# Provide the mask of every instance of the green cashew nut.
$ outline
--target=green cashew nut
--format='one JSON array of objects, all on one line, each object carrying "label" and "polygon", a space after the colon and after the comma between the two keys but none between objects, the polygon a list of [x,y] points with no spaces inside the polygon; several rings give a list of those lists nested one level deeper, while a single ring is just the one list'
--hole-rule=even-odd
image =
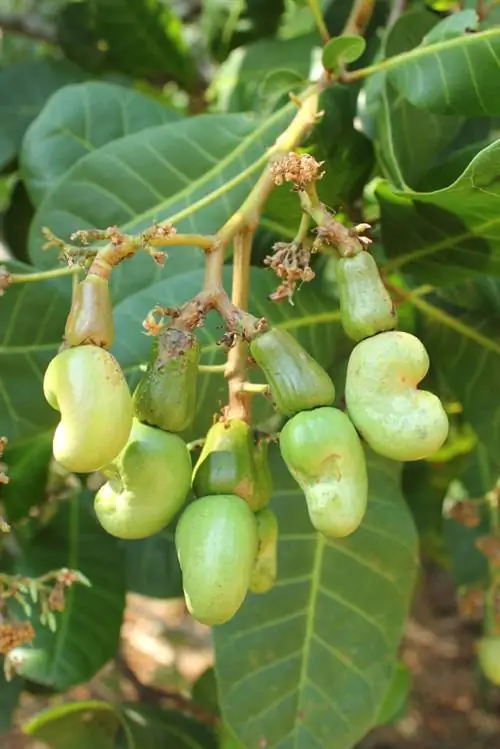
[{"label": "green cashew nut", "polygon": [[144,376],[137,386],[133,397],[135,414],[140,421],[170,432],[180,432],[185,430],[192,422],[196,412],[196,403],[199,359],[200,355],[199,345],[196,338],[193,334],[172,328],[166,328],[154,342],[152,359]]},{"label": "green cashew nut", "polygon": [[274,485],[268,459],[269,443],[267,439],[258,438],[254,448],[254,459],[256,475],[256,487],[252,504],[252,510],[263,508],[267,505],[271,498],[274,490]]},{"label": "green cashew nut", "polygon": [[190,489],[191,471],[191,456],[183,440],[178,436],[144,424],[134,420],[129,439],[123,450],[104,471],[110,480],[96,493],[94,507],[98,520],[105,530],[112,535],[124,539],[136,539],[148,537],[164,528],[181,508]]},{"label": "green cashew nut", "polygon": [[358,528],[366,511],[368,486],[365,457],[362,445],[354,427],[346,415],[333,407],[325,407],[298,414],[285,425],[280,434],[280,447],[282,456],[290,472],[305,494],[309,515],[313,526],[326,536],[334,538],[347,536]]},{"label": "green cashew nut", "polygon": [[264,593],[269,591],[273,586],[277,576],[277,555],[278,533],[278,522],[274,513],[269,508],[265,508],[259,512],[255,516],[257,522],[258,540],[258,550],[252,573],[249,590],[254,593]]},{"label": "green cashew nut", "polygon": [[479,664],[483,673],[489,681],[496,685],[500,686],[500,636],[485,636],[478,641],[477,646],[477,652]]},{"label": "green cashew nut", "polygon": [[395,329],[397,320],[395,309],[390,296],[382,282],[376,262],[372,256],[366,251],[362,251],[354,256],[340,258],[337,267],[337,274],[340,302],[341,322],[347,336],[354,340],[358,341],[383,331]]},{"label": "green cashew nut", "polygon": [[275,328],[260,335],[250,343],[250,353],[264,373],[277,409],[281,413],[287,416],[292,416],[298,412],[333,403],[335,396],[335,389],[332,380],[320,364],[286,331]]},{"label": "green cashew nut", "polygon": [[411,334],[393,331],[382,333],[359,343],[351,354],[347,369],[345,394],[348,413],[359,432],[372,448],[380,454],[398,461],[411,461],[428,457],[437,451],[445,441],[448,433],[448,418],[438,397],[430,392],[417,389],[417,385],[427,374],[429,366],[428,354],[420,340]]},{"label": "green cashew nut", "polygon": [[65,342],[71,346],[78,346],[82,344],[91,344],[105,348],[109,348],[112,344],[114,339],[114,322],[108,281],[95,275],[88,275],[82,282],[78,283],[74,292],[70,312],[66,321],[65,334]]},{"label": "green cashew nut", "polygon": [[257,511],[267,504],[269,497],[267,484],[262,486],[260,480],[268,478],[263,475],[259,478],[257,466],[255,462],[255,449],[251,428],[243,420],[235,419],[225,422],[218,422],[209,430],[201,453],[193,472],[193,491],[196,496],[227,494],[234,494],[245,500],[253,511]]},{"label": "green cashew nut", "polygon": [[194,618],[200,622],[212,626],[222,624],[234,616],[242,604],[247,594],[258,546],[257,523],[254,515],[248,506],[241,498],[234,495],[219,495],[200,498],[191,503],[182,514],[176,528],[175,543],[183,580],[183,588],[188,609]]},{"label": "green cashew nut", "polygon": [[133,412],[131,395],[119,364],[109,352],[97,346],[87,345],[64,350],[51,361],[45,373],[43,385],[45,397],[52,408],[61,411],[61,420],[56,429],[53,442],[53,451],[55,459],[68,470],[78,473],[93,472],[110,463],[125,446],[131,430]]}]

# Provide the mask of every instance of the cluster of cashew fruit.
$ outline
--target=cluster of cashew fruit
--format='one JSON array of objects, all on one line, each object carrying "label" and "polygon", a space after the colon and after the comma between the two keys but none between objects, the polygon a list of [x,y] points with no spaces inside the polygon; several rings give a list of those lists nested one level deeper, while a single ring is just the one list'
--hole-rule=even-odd
[{"label": "cluster of cashew fruit", "polygon": [[[98,520],[109,533],[123,539],[144,538],[161,530],[182,510],[174,535],[187,607],[198,621],[214,626],[226,622],[238,611],[249,591],[262,594],[271,588],[277,576],[278,522],[268,505],[273,489],[267,456],[268,439],[255,436],[247,422],[228,415],[210,428],[194,470],[188,448],[180,435],[192,422],[196,407],[199,349],[196,337],[173,320],[154,340],[151,360],[132,395],[118,364],[108,350],[115,336],[107,281],[90,274],[77,287],[66,326],[65,347],[47,367],[43,389],[50,405],[60,411],[61,419],[54,436],[53,455],[66,469],[78,473],[101,471],[107,480],[96,494],[94,507]],[[417,460],[433,454],[446,439],[449,421],[437,396],[416,388],[430,366],[423,344],[411,334],[395,331],[396,315],[373,258],[365,250],[356,255],[339,259],[338,276],[342,325],[349,336],[357,342],[349,360],[346,385],[346,413],[334,407],[335,387],[329,375],[288,332],[275,328],[260,330],[250,342],[250,354],[265,376],[275,409],[288,419],[278,439],[284,463],[304,493],[312,526],[329,538],[351,535],[362,521],[367,506],[368,484],[362,438],[378,453],[399,461]],[[184,506],[191,490],[195,499]]]}]

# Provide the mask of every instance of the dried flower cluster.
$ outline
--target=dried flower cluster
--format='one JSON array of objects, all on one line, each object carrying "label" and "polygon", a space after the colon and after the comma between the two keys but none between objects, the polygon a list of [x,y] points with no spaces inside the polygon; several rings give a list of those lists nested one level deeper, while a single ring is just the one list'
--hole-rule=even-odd
[{"label": "dried flower cluster", "polygon": [[12,276],[5,266],[0,266],[0,297],[4,295],[6,289],[11,285],[12,281]]},{"label": "dried flower cluster", "polygon": [[273,301],[281,301],[285,299],[292,303],[293,295],[298,283],[308,282],[314,279],[315,274],[310,266],[311,250],[304,246],[293,243],[276,242],[273,247],[273,254],[265,257],[264,264],[273,269],[282,282],[274,292],[268,297]]},{"label": "dried flower cluster", "polygon": [[291,152],[286,156],[271,165],[271,173],[275,185],[279,186],[286,182],[294,185],[294,191],[304,190],[310,184],[322,178],[325,172],[320,169],[325,162],[318,162],[311,154],[299,154]]}]

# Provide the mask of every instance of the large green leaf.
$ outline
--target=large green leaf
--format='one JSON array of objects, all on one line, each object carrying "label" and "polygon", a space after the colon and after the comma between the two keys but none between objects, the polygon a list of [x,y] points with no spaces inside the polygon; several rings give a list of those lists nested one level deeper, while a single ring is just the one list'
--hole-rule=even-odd
[{"label": "large green leaf", "polygon": [[389,79],[396,89],[414,105],[439,114],[459,114],[468,116],[500,114],[500,108],[496,87],[496,79],[500,62],[500,28],[494,28],[476,33],[467,30],[467,18],[462,17],[461,27],[450,29],[450,19],[446,19],[432,29],[416,48],[399,56],[390,57],[380,66],[389,72]]},{"label": "large green leaf", "polygon": [[391,188],[386,184],[381,184],[377,191],[381,207],[382,237],[386,253],[389,258],[388,268],[393,269],[403,267],[425,282],[436,285],[449,284],[474,274],[500,275],[500,220],[499,216],[500,192],[498,173],[500,162],[500,141],[496,141],[477,155],[459,178],[447,188],[433,192],[399,191]]},{"label": "large green leaf", "polygon": [[7,462],[10,484],[0,486],[0,498],[5,509],[8,521],[14,522],[27,516],[30,508],[41,503],[45,497],[46,487],[49,470],[49,464],[52,458],[52,431],[39,433],[28,439],[9,445],[4,458]]},{"label": "large green leaf", "polygon": [[124,547],[126,563],[126,580],[127,590],[149,597],[162,599],[179,598],[183,597],[182,579],[174,542],[175,519],[165,529],[145,539],[124,542]]},{"label": "large green leaf", "polygon": [[51,97],[37,118],[28,129],[24,139],[21,154],[21,166],[24,179],[33,202],[38,205],[49,191],[54,188],[75,163],[89,153],[112,141],[146,128],[176,121],[181,117],[176,110],[134,90],[103,82],[93,81],[67,86]]},{"label": "large green leaf", "polygon": [[274,588],[264,596],[250,596],[234,620],[214,630],[219,694],[223,715],[247,747],[298,748],[351,749],[375,722],[393,672],[394,660],[412,595],[417,564],[415,532],[411,518],[400,494],[400,470],[397,464],[369,455],[370,495],[367,514],[362,526],[351,537],[333,542],[313,531],[307,515],[304,496],[285,471],[275,449],[273,462],[276,488],[271,505],[279,519],[279,578]]},{"label": "large green leaf", "polygon": [[[42,391],[43,374],[49,362],[57,352],[64,329],[64,324],[69,305],[61,283],[47,281],[39,283],[13,284],[0,299],[0,400],[2,404],[0,411],[0,434],[8,437],[13,442],[46,431],[57,423],[57,414],[45,401]],[[18,263],[8,263],[8,268],[13,272],[28,272],[33,269]],[[68,293],[71,287],[70,279],[65,279]]]},{"label": "large green leaf", "polygon": [[40,60],[27,60],[0,70],[0,167],[4,166],[16,157],[19,148],[26,129],[39,113],[48,97],[55,91],[65,85],[82,79],[82,75],[78,69],[65,63],[44,59]]},{"label": "large green leaf", "polygon": [[205,0],[201,9],[202,13],[200,21],[202,31],[209,44],[211,50],[217,60],[222,61],[232,49],[257,39],[274,35],[286,6],[284,0],[275,0],[271,3],[261,0],[248,0],[244,3],[236,3],[232,0]]},{"label": "large green leaf", "polygon": [[57,631],[53,633],[37,621],[36,606],[31,617],[36,634],[32,644],[16,648],[12,653],[20,659],[18,673],[32,681],[63,690],[89,679],[116,653],[125,601],[124,569],[122,553],[118,541],[104,532],[98,524],[91,509],[91,497],[87,494],[75,495],[59,509],[51,521],[22,551],[15,561],[15,571],[25,576],[36,577],[62,567],[80,570],[91,582],[91,588],[76,583],[67,591],[65,610],[57,615]]},{"label": "large green leaf", "polygon": [[166,74],[185,84],[191,83],[194,71],[189,49],[182,32],[182,25],[175,13],[169,6],[160,0],[82,0],[77,3],[67,3],[62,6],[57,19],[59,41],[68,59],[95,73],[107,70],[117,71],[137,77],[151,77]]},{"label": "large green leaf", "polygon": [[[257,179],[259,163],[241,179],[236,179],[245,168],[260,160],[291,117],[292,107],[287,107],[263,122],[249,115],[201,115],[184,121],[181,126],[175,123],[151,128],[110,143],[80,160],[41,204],[32,224],[30,252],[33,262],[41,267],[54,265],[54,253],[42,251],[41,227],[48,226],[57,234],[67,237],[77,229],[118,225],[125,231],[140,232],[156,220],[171,219],[180,232],[215,233],[240,205]],[[155,281],[203,265],[203,253],[196,248],[182,247],[169,249],[169,259],[163,272],[143,253],[120,265],[113,273],[112,283],[114,298],[118,300]]]},{"label": "large green leaf", "polygon": [[[270,270],[251,268],[251,297],[250,310],[257,316],[266,318],[273,324],[290,332],[325,366],[329,366],[341,349],[350,347],[340,329],[339,312],[335,304],[321,294],[316,283],[305,285],[296,293],[294,306],[273,303],[268,300],[268,294],[277,286],[277,279]],[[144,335],[141,323],[150,309],[157,304],[178,305],[192,297],[200,290],[204,274],[199,270],[167,279],[151,286],[119,303],[115,308],[116,336],[113,351],[133,385],[140,374],[140,367],[146,363],[150,354],[151,339]],[[221,373],[203,373],[199,377],[196,420],[185,434],[186,439],[197,439],[204,436],[212,421],[213,416],[227,401],[227,385]],[[224,354],[217,342],[222,337],[221,320],[213,312],[200,332],[200,341],[202,348],[202,364],[223,363]],[[256,423],[270,415],[271,410],[262,397],[256,400],[254,418]],[[250,371],[252,380],[263,382],[261,373],[255,368]],[[226,289],[230,289],[231,270],[227,267],[224,278]]]},{"label": "large green leaf", "polygon": [[120,711],[124,729],[122,741],[119,745],[119,749],[155,749],[171,747],[177,749],[216,749],[218,744],[213,728],[177,711],[163,709],[134,703],[122,706]]}]

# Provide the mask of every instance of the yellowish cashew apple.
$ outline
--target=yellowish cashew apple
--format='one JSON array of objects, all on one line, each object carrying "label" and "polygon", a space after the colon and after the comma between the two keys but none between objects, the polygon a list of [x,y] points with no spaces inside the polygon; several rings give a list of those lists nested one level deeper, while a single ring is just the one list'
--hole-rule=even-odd
[{"label": "yellowish cashew apple", "polygon": [[363,438],[379,454],[398,461],[411,461],[427,458],[436,452],[446,440],[449,428],[448,419],[440,400],[435,394],[416,388],[429,370],[429,359],[426,349],[420,340],[409,333],[389,331],[361,341],[352,351],[347,368],[345,395],[348,414]]},{"label": "yellowish cashew apple", "polygon": [[97,346],[87,345],[63,350],[51,361],[45,373],[43,385],[45,398],[53,409],[60,411],[61,420],[55,431],[53,442],[53,453],[56,460],[69,471],[80,473],[93,472],[110,463],[123,448],[130,434],[133,412],[131,395],[122,371],[116,359],[107,351]]}]

